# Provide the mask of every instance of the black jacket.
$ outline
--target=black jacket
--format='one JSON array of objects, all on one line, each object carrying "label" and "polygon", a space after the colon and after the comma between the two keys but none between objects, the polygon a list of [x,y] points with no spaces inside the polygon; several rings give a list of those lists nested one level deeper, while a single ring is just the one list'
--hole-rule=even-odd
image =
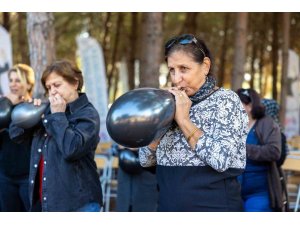
[{"label": "black jacket", "polygon": [[0,172],[4,175],[13,179],[14,177],[18,178],[22,177],[26,178],[29,174],[30,151],[31,141],[31,139],[27,139],[22,145],[15,143],[9,138],[8,130],[4,129],[0,134]]},{"label": "black jacket", "polygon": [[88,203],[95,202],[102,204],[102,192],[98,174],[94,158],[95,150],[99,140],[100,119],[96,110],[88,100],[86,94],[81,94],[79,98],[67,105],[66,113],[55,113],[51,114],[49,108],[45,111],[45,116],[40,124],[31,130],[25,130],[16,126],[12,123],[10,126],[10,137],[19,141],[23,141],[27,137],[33,135],[31,154],[29,181],[29,194],[32,207],[38,199],[38,189],[39,185],[38,172],[38,167],[42,154],[44,161],[42,199],[42,211],[74,211]]}]

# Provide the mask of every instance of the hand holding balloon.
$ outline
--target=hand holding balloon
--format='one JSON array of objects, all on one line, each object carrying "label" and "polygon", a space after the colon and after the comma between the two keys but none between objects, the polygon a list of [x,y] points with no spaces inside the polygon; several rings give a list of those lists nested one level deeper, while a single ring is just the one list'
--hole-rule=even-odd
[{"label": "hand holding balloon", "polygon": [[159,146],[160,140],[161,139],[157,139],[153,141],[147,146],[153,151],[156,151],[158,144]]},{"label": "hand holding balloon", "polygon": [[58,94],[54,94],[56,95],[53,95],[49,97],[51,113],[61,112],[65,112],[66,108],[66,101]]},{"label": "hand holding balloon", "polygon": [[192,104],[191,100],[189,98],[185,92],[176,87],[173,87],[169,89],[169,92],[173,94],[175,97],[176,108],[174,120],[176,121],[179,126],[181,125],[179,124],[185,123],[185,122],[190,120],[189,112]]},{"label": "hand holding balloon", "polygon": [[40,106],[42,104],[42,100],[40,99],[33,99],[28,101],[31,102],[33,101],[33,105],[36,106]]}]

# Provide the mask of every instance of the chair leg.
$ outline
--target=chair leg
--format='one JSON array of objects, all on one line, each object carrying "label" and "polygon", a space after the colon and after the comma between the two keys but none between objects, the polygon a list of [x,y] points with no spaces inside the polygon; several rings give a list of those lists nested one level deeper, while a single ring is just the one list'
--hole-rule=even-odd
[{"label": "chair leg", "polygon": [[102,171],[102,176],[99,177],[101,178],[99,178],[102,190],[102,192],[103,198],[102,196],[103,202],[103,206],[101,210],[104,211],[105,211],[106,207],[106,197],[108,177],[108,161],[109,160],[105,159],[105,165]]},{"label": "chair leg", "polygon": [[110,188],[111,190],[110,184],[109,182],[107,189],[106,198],[105,203],[106,201],[105,207],[105,211],[108,212],[109,212],[110,202],[110,190],[111,192]]},{"label": "chair leg", "polygon": [[295,205],[294,212],[297,212],[299,207],[300,195],[300,185],[298,185],[298,190],[297,197]]},{"label": "chair leg", "polygon": [[108,166],[109,164],[107,171],[107,185],[105,197],[105,211],[108,212],[109,212],[110,203],[111,191],[111,185],[112,171],[112,167],[113,157],[111,157],[107,160],[109,161]]},{"label": "chair leg", "polygon": [[100,212],[104,212],[104,207],[101,207]]}]

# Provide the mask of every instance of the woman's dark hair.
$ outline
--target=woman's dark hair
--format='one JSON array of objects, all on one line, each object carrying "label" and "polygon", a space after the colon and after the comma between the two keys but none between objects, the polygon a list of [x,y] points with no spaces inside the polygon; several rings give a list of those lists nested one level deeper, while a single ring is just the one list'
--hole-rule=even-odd
[{"label": "woman's dark hair", "polygon": [[259,119],[265,116],[265,108],[261,101],[259,94],[253,89],[245,89],[241,88],[236,91],[243,104],[247,105],[251,103],[252,104],[252,108],[251,113],[253,119]]},{"label": "woman's dark hair", "polygon": [[57,61],[48,66],[45,70],[42,75],[41,81],[43,86],[47,93],[47,89],[45,85],[46,80],[51,73],[54,72],[56,73],[65,79],[68,83],[72,84],[76,84],[78,81],[78,86],[77,91],[80,92],[83,86],[83,76],[81,70],[79,70],[77,66],[67,60],[60,60],[62,61]]},{"label": "woman's dark hair", "polygon": [[194,61],[200,64],[203,63],[204,58],[207,57],[210,59],[211,63],[210,69],[208,74],[206,75],[209,76],[213,76],[212,71],[213,66],[211,53],[210,52],[204,41],[191,34],[184,34],[182,35],[176,36],[167,41],[165,45],[165,58],[166,62],[168,61],[168,57],[173,53],[177,51],[183,51],[189,54],[193,57]]}]

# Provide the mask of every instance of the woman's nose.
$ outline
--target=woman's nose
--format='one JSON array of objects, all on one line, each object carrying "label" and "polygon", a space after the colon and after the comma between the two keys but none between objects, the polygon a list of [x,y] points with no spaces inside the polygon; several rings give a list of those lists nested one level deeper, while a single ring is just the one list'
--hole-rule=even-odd
[{"label": "woman's nose", "polygon": [[56,92],[55,88],[51,88],[50,90],[49,88],[49,93],[50,95],[54,95]]},{"label": "woman's nose", "polygon": [[172,83],[177,84],[178,84],[182,81],[182,77],[180,73],[181,72],[175,72],[174,75],[174,82]]},{"label": "woman's nose", "polygon": [[13,81],[8,84],[11,86],[15,86],[16,84],[16,82],[13,82]]}]

